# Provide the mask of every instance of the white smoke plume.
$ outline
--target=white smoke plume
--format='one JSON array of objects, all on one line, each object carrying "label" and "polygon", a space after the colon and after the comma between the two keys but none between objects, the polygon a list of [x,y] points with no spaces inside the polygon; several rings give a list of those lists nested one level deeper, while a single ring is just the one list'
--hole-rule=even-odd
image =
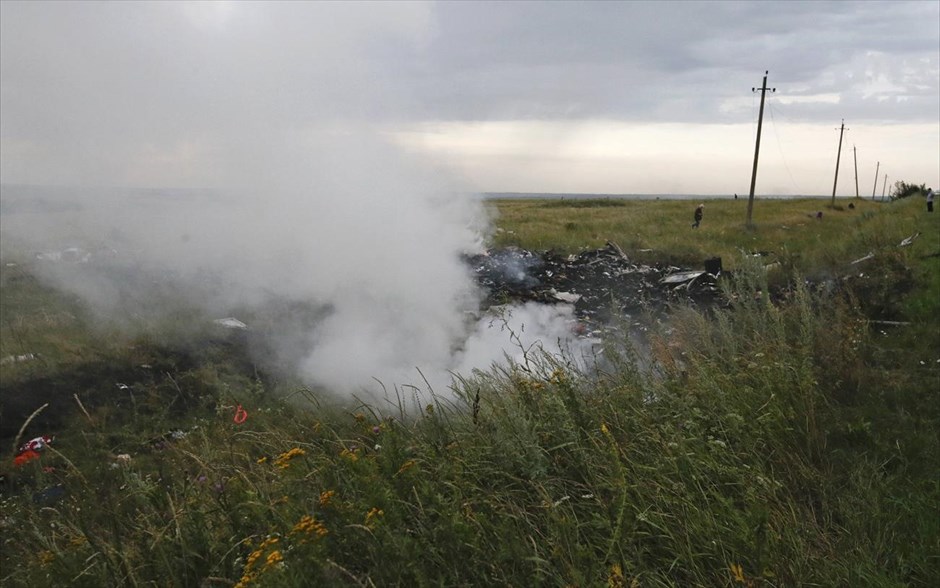
[{"label": "white smoke plume", "polygon": [[[16,157],[1,169],[4,183],[58,183],[80,188],[80,209],[48,215],[2,214],[4,240],[38,248],[79,244],[96,252],[113,251],[114,261],[109,271],[61,271],[48,264],[47,278],[82,297],[102,315],[113,317],[145,308],[172,313],[172,299],[219,314],[235,308],[259,310],[276,301],[300,302],[320,311],[316,322],[284,326],[283,339],[272,343],[310,383],[345,395],[375,386],[375,378],[388,385],[419,381],[418,367],[438,384],[449,371],[486,366],[514,344],[506,336],[501,346],[491,332],[468,323],[468,313],[478,309],[479,291],[459,256],[480,250],[490,222],[479,200],[467,196],[468,188],[444,170],[431,168],[383,140],[383,125],[409,97],[370,64],[371,41],[392,39],[405,51],[417,50],[430,30],[423,5],[265,4],[168,4],[36,5],[5,6],[3,24],[3,144],[15,146],[18,127],[31,124],[44,128],[57,147],[35,155],[45,166]],[[30,96],[21,80],[31,66],[29,75],[60,76],[72,91],[46,96],[47,110],[29,110],[32,121],[18,118]],[[61,38],[61,53],[47,60],[29,53],[28,41],[15,27]],[[562,320],[557,314],[526,311],[528,336]],[[143,197],[121,185],[164,189]]]}]

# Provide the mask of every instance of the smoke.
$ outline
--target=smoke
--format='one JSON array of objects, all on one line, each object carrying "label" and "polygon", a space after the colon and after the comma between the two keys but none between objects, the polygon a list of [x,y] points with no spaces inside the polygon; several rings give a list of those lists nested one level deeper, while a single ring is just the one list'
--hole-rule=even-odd
[{"label": "smoke", "polygon": [[[26,165],[20,151],[1,169],[4,182],[68,184],[66,208],[43,214],[8,213],[31,197],[21,195],[12,203],[10,186],[4,188],[3,240],[36,251],[77,245],[93,253],[93,264],[38,264],[45,278],[84,299],[101,317],[172,316],[180,307],[197,308],[215,317],[238,311],[259,317],[269,309],[303,306],[311,312],[266,329],[270,347],[307,382],[341,394],[360,393],[380,380],[388,385],[419,381],[418,368],[437,384],[451,371],[487,366],[515,344],[505,331],[491,330],[469,318],[479,309],[480,293],[460,256],[480,250],[489,230],[489,218],[479,199],[465,196],[473,189],[448,172],[407,154],[385,140],[384,124],[408,101],[407,91],[371,61],[377,39],[408,52],[418,50],[431,32],[425,6],[277,4],[63,5],[51,11],[39,5],[17,5],[3,9],[3,145],[14,146],[21,128],[40,129],[46,140]],[[555,311],[520,310],[528,335],[556,341],[565,319]],[[36,97],[28,79],[59,77],[68,90],[43,97],[45,108],[23,107]],[[31,53],[28,36],[15,31],[13,24],[44,38],[49,55]],[[98,187],[125,185],[151,190]]]}]

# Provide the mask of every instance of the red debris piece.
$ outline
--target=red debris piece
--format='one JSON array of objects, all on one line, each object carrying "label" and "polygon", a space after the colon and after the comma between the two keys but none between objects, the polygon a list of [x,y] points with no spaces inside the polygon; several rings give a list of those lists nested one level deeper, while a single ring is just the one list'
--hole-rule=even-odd
[{"label": "red debris piece", "polygon": [[14,466],[19,467],[24,465],[36,459],[39,459],[40,455],[39,453],[31,449],[27,449],[27,450],[20,453],[13,459]]}]

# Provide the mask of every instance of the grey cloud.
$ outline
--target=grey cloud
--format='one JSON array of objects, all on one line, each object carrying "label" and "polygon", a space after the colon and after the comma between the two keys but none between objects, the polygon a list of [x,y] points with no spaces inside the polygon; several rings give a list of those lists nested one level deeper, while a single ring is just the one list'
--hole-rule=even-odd
[{"label": "grey cloud", "polygon": [[[717,105],[728,98],[747,94],[766,68],[772,71],[771,83],[783,89],[788,86],[806,87],[808,94],[836,90],[856,93],[858,87],[830,74],[869,52],[885,53],[893,63],[925,55],[929,62],[917,64],[917,76],[935,91],[938,85],[937,23],[940,13],[936,4],[916,2],[762,2],[566,3],[487,3],[485,10],[472,4],[441,4],[436,11],[437,32],[427,52],[415,57],[414,75],[434,112],[443,118],[537,117],[610,117],[635,121],[666,120],[720,122]],[[917,101],[905,104],[891,116],[909,120],[932,120],[934,111],[917,108]],[[910,94],[919,90],[899,77],[899,70],[892,71]]]},{"label": "grey cloud", "polygon": [[[177,173],[190,183],[209,183],[225,171],[201,169],[221,165],[233,148],[247,154],[302,134],[348,124],[397,125],[430,120],[611,119],[639,122],[740,122],[751,113],[722,110],[724,102],[749,96],[766,68],[779,95],[842,94],[840,105],[792,105],[788,112],[796,121],[828,121],[834,118],[916,122],[936,120],[940,90],[940,54],[937,27],[940,5],[932,2],[813,2],[687,2],[199,3],[1,3],[0,70],[0,135],[6,151],[0,169],[4,181],[78,178],[138,182],[162,158],[201,162]],[[52,164],[36,171],[37,158]]]}]

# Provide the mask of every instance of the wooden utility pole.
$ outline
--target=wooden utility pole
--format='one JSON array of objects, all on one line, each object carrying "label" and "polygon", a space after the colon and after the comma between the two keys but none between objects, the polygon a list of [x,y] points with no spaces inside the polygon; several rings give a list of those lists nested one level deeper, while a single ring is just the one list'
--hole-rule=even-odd
[{"label": "wooden utility pole", "polygon": [[876,199],[875,198],[876,189],[877,185],[877,177],[879,172],[880,166],[880,161],[878,161],[876,167],[876,172],[873,187],[872,200]]},{"label": "wooden utility pole", "polygon": [[[770,72],[766,70],[761,89],[761,98],[759,112],[755,150],[749,194],[746,223],[748,227],[752,226],[752,214],[756,180],[762,124],[762,118],[764,109],[765,97],[767,90],[767,76]],[[757,88],[752,88],[752,92],[757,91]],[[771,88],[770,91],[774,92],[776,88]]]},{"label": "wooden utility pole", "polygon": [[844,124],[844,120],[843,118],[840,130],[839,146],[838,149],[834,183],[832,195],[831,207],[835,207],[835,199],[838,176],[840,159],[841,155],[841,149],[843,134],[845,129]]},{"label": "wooden utility pole", "polygon": [[888,177],[885,173],[883,184],[883,191],[881,199],[883,201],[885,196],[886,184]]},{"label": "wooden utility pole", "polygon": [[857,156],[856,147],[853,143],[853,155],[855,175],[856,198],[859,198],[858,178],[857,167]]}]

